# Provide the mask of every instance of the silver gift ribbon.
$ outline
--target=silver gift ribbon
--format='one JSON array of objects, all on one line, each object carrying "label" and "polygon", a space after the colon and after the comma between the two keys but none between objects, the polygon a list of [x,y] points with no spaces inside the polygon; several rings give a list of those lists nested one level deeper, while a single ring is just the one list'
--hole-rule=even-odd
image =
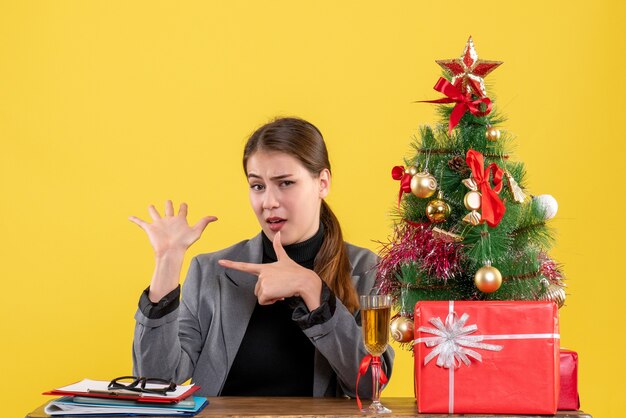
[{"label": "silver gift ribbon", "polygon": [[482,363],[482,357],[480,353],[471,348],[494,351],[501,351],[503,346],[499,345],[483,343],[484,336],[480,335],[468,335],[477,331],[478,328],[476,324],[465,326],[469,316],[466,312],[458,320],[456,312],[450,312],[447,317],[445,323],[438,317],[432,318],[428,321],[436,328],[421,326],[418,330],[425,333],[437,335],[434,337],[425,337],[416,339],[414,343],[419,343],[424,342],[428,348],[436,347],[424,358],[424,366],[434,358],[437,357],[436,364],[441,367],[448,368],[452,368],[459,367],[462,363],[468,366],[471,364],[470,357]]}]

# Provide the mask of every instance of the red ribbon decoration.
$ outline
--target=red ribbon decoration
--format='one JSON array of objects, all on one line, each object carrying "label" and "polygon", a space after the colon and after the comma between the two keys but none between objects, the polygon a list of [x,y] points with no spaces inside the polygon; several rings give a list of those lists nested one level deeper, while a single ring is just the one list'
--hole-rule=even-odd
[{"label": "red ribbon decoration", "polygon": [[359,381],[360,377],[365,375],[369,367],[371,361],[372,365],[377,364],[380,369],[379,384],[382,386],[388,382],[388,378],[384,372],[381,365],[381,360],[379,356],[372,356],[371,354],[367,354],[362,360],[359,368],[359,372],[357,376],[356,385],[356,395],[357,405],[360,411],[362,408],[362,404],[359,397],[358,393],[358,389]]},{"label": "red ribbon decoration", "polygon": [[[497,194],[501,191],[502,187],[503,170],[494,163],[492,163],[484,170],[484,156],[479,152],[469,149],[466,156],[466,161],[479,188],[482,196],[481,201],[481,218],[491,227],[497,226],[505,213],[506,209],[504,204]],[[490,171],[493,175],[493,189],[489,181]]]},{"label": "red ribbon decoration", "polygon": [[[456,103],[450,116],[448,133],[450,134],[452,130],[460,121],[463,115],[468,111],[475,115],[480,117],[485,116],[491,112],[492,106],[491,100],[487,97],[477,99],[472,101],[470,92],[464,95],[459,89],[441,76],[433,88],[448,97],[434,100],[419,101],[430,103]],[[486,110],[482,112],[478,106],[483,102],[486,106]]]},{"label": "red ribbon decoration", "polygon": [[398,194],[398,207],[400,207],[400,202],[402,199],[402,193],[409,193],[411,190],[411,178],[412,176],[404,171],[404,166],[398,165],[391,169],[391,176],[395,180],[400,180],[400,191]]},{"label": "red ribbon decoration", "polygon": [[398,207],[400,207],[401,198],[403,193],[408,193],[411,191],[410,184],[412,176],[410,174],[406,173],[403,166],[395,166],[392,170],[392,179],[401,181],[401,185],[398,198]]}]

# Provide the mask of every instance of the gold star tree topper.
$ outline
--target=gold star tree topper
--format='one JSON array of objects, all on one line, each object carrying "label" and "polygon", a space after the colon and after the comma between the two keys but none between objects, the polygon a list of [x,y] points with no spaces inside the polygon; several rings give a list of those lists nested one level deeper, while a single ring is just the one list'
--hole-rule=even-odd
[{"label": "gold star tree topper", "polygon": [[436,63],[440,65],[452,78],[451,83],[461,90],[465,94],[469,93],[474,94],[479,97],[486,97],[486,91],[483,78],[503,63],[500,61],[490,61],[478,59],[478,55],[474,47],[471,35],[460,58],[445,60],[436,60]]}]

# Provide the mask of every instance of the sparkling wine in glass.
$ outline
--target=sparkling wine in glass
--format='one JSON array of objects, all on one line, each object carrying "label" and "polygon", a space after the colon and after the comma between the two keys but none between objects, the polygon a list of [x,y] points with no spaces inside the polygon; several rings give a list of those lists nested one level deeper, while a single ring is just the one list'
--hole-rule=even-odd
[{"label": "sparkling wine in glass", "polygon": [[380,385],[381,363],[380,356],[385,352],[388,342],[391,302],[392,300],[390,295],[361,295],[360,300],[362,327],[365,348],[373,357],[371,364],[372,369],[373,389],[372,404],[367,408],[363,409],[363,412],[378,413],[389,413],[392,411],[380,404]]}]

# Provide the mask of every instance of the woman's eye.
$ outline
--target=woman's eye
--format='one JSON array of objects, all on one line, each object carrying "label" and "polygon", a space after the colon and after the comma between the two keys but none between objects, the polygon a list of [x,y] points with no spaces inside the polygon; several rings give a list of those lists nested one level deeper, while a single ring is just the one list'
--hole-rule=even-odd
[{"label": "woman's eye", "polygon": [[290,185],[295,183],[293,182],[295,181],[284,180],[286,181],[281,182],[281,186],[285,187]]},{"label": "woman's eye", "polygon": [[250,187],[252,190],[259,191],[263,189],[263,185],[259,184],[251,184]]}]

